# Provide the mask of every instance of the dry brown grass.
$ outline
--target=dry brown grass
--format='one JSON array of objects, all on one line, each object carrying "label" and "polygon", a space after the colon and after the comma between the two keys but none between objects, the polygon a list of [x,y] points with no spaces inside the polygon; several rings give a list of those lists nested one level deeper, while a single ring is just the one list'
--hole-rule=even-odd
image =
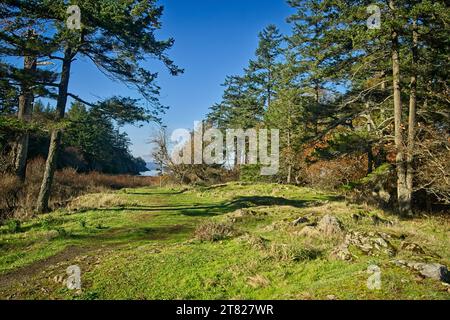
[{"label": "dry brown grass", "polygon": [[66,208],[71,211],[79,211],[100,208],[120,208],[136,206],[139,204],[137,202],[133,202],[127,201],[118,196],[118,194],[112,193],[93,193],[91,194],[82,195],[70,201]]},{"label": "dry brown grass", "polygon": [[256,275],[249,277],[248,276],[247,283],[253,288],[262,288],[267,287],[270,283],[270,282],[265,276],[257,274],[258,275]]},{"label": "dry brown grass", "polygon": [[[67,168],[58,171],[55,175],[50,202],[50,206],[54,209],[66,206],[72,200],[85,194],[92,193],[101,193],[113,189],[115,190],[125,188],[136,188],[154,185],[159,182],[158,178],[123,175],[108,175],[95,172],[84,174],[77,173],[75,169],[71,168]],[[33,215],[42,179],[45,162],[43,159],[34,159],[28,163],[27,170],[27,175],[25,183],[18,181],[13,175],[7,174],[0,174],[0,222],[6,219],[13,218],[26,219]]]},{"label": "dry brown grass", "polygon": [[211,242],[218,241],[232,237],[237,233],[235,229],[230,224],[222,223],[211,221],[209,221],[197,227],[195,231],[195,236],[197,240],[204,241],[209,241]]},{"label": "dry brown grass", "polygon": [[15,209],[18,203],[18,195],[17,190],[21,188],[22,185],[18,179],[12,175],[6,174],[0,177],[0,221],[3,216],[6,219],[12,217]]}]

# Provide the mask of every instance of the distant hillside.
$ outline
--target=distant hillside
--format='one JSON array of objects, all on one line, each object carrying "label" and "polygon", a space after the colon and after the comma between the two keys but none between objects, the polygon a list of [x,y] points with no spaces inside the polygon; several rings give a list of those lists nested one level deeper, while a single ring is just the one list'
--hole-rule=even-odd
[{"label": "distant hillside", "polygon": [[158,165],[152,162],[148,162],[147,161],[146,166],[148,170],[149,171],[153,171],[158,169]]}]

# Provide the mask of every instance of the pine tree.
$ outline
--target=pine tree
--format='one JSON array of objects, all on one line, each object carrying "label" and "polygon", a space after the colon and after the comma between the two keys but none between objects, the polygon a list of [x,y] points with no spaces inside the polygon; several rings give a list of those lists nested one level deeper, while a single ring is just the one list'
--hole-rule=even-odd
[{"label": "pine tree", "polygon": [[269,129],[279,129],[282,138],[280,144],[281,166],[281,171],[285,176],[283,180],[288,184],[292,183],[293,172],[297,156],[301,149],[301,143],[305,135],[306,127],[304,124],[307,99],[303,94],[304,93],[300,87],[296,85],[294,80],[295,74],[295,69],[290,63],[286,63],[281,70],[280,75],[280,80],[276,88],[277,92],[277,97],[270,106],[264,116],[265,124]]},{"label": "pine tree", "polygon": [[[421,58],[423,65],[430,66],[437,62],[431,55],[437,52],[431,49],[433,45],[427,37],[421,38],[421,34],[426,35],[430,27],[436,31],[441,46],[447,47],[441,37],[448,17],[445,13],[445,5],[443,1],[400,1],[390,0],[387,4],[383,2],[362,1],[316,0],[307,2],[301,1],[290,1],[291,5],[298,9],[298,13],[289,19],[294,25],[294,35],[291,42],[299,46],[300,59],[310,64],[308,75],[309,81],[321,80],[322,85],[343,87],[344,94],[335,106],[337,111],[327,129],[331,129],[349,122],[363,115],[371,116],[374,110],[389,103],[393,106],[388,114],[393,114],[396,156],[398,210],[403,215],[411,214],[414,174],[414,157],[413,153],[416,136],[416,119],[418,100],[417,89],[424,85],[419,82],[418,62]],[[381,29],[367,29],[367,7],[374,4],[380,7],[382,20]],[[409,93],[410,106],[408,112],[404,107],[404,98]],[[421,99],[426,99],[432,92],[426,92]],[[435,78],[430,73],[423,78]],[[441,25],[441,32],[433,28]],[[408,121],[403,121],[408,114]],[[392,86],[386,87],[390,81]]]},{"label": "pine tree", "polygon": [[283,54],[283,50],[282,46],[284,39],[277,27],[274,25],[268,25],[259,35],[259,42],[258,47],[255,53],[256,59],[250,61],[248,69],[246,71],[246,77],[248,77],[250,82],[254,83],[259,92],[262,102],[267,110],[270,106],[272,101],[276,94],[274,90],[277,82],[277,74]]},{"label": "pine tree", "polygon": [[[16,111],[18,119],[25,124],[31,123],[33,104],[35,96],[51,96],[52,92],[41,83],[51,81],[55,78],[55,74],[51,71],[38,69],[39,59],[49,52],[47,48],[51,48],[54,44],[44,36],[39,36],[36,32],[37,29],[42,29],[42,24],[23,12],[15,10],[15,5],[8,2],[1,4],[0,11],[2,14],[0,34],[0,57],[19,57],[23,59],[23,68],[19,68],[10,62],[0,61],[0,77],[2,84],[2,88],[9,88],[10,92],[16,91],[18,97],[17,101],[7,101],[16,105],[8,111]],[[22,182],[25,180],[29,138],[29,132],[26,130],[20,132],[14,144],[12,153],[14,172]]]},{"label": "pine tree", "polygon": [[[78,56],[84,56],[95,63],[100,70],[110,77],[123,82],[129,86],[135,88],[152,104],[153,110],[156,114],[165,108],[158,103],[159,88],[154,82],[157,75],[142,67],[142,63],[149,57],[153,57],[163,62],[172,74],[176,75],[180,71],[166,55],[165,51],[172,46],[174,40],[159,41],[155,39],[154,32],[160,25],[159,20],[162,13],[162,7],[156,5],[151,1],[137,1],[119,2],[86,0],[78,2],[82,15],[82,29],[77,31],[66,28],[66,5],[64,1],[36,1],[31,3],[27,1],[8,1],[22,11],[46,20],[48,26],[54,25],[54,31],[46,30],[62,45],[49,57],[60,62],[60,78],[58,83],[49,83],[45,85],[57,87],[58,93],[56,111],[56,121],[60,122],[64,118],[66,106],[69,97],[84,102],[76,95],[69,92],[70,74],[73,60]],[[56,168],[57,155],[61,144],[62,130],[58,127],[52,131],[49,152],[37,205],[37,212],[48,212],[48,205],[54,173]]]}]

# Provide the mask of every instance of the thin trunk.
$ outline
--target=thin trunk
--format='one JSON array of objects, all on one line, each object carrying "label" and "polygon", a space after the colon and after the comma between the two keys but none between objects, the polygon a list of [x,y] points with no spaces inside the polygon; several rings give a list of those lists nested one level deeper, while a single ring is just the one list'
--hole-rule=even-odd
[{"label": "thin trunk", "polygon": [[236,138],[233,143],[234,143],[234,151],[235,155],[234,164],[234,169],[237,170],[238,166],[239,168],[240,162],[240,154],[238,154],[238,144]]},{"label": "thin trunk", "polygon": [[[26,166],[27,162],[29,138],[29,134],[26,132],[20,136],[16,145],[15,152],[15,164],[14,162],[16,176],[23,182],[26,176]],[[21,87],[21,93],[19,97],[19,102],[18,119],[28,123],[31,121],[34,97],[33,91],[30,87],[30,81],[24,80]],[[35,72],[37,67],[37,58],[34,56],[25,56],[24,61],[24,68],[25,72],[31,74]]]},{"label": "thin trunk", "polygon": [[162,183],[163,169],[163,165],[160,165],[160,169],[159,184],[160,188],[162,187]]},{"label": "thin trunk", "polygon": [[271,104],[272,96],[271,98],[272,88],[272,73],[269,67],[268,72],[268,78],[267,95],[268,95],[267,100],[267,109],[269,109]]},{"label": "thin trunk", "polygon": [[383,71],[381,74],[381,81],[382,79],[381,89],[384,91],[386,88],[386,82],[384,81],[386,76],[386,73]]},{"label": "thin trunk", "polygon": [[291,134],[290,130],[291,126],[290,115],[288,118],[287,143],[287,145],[289,154],[288,159],[288,165],[287,180],[287,184],[291,184],[292,166],[292,159],[291,140]]},{"label": "thin trunk", "polygon": [[[367,142],[366,149],[368,160],[367,174],[370,175],[373,171],[374,161],[374,157],[372,147],[372,142],[369,137]],[[372,130],[372,126],[370,112],[370,103],[366,101],[367,118],[368,116],[367,127],[367,131],[370,133]]]},{"label": "thin trunk", "polygon": [[367,174],[371,174],[373,172],[374,162],[374,157],[372,149],[372,143],[370,140],[367,145],[367,151],[368,161]]},{"label": "thin trunk", "polygon": [[287,184],[291,184],[292,169],[292,165],[290,163],[288,166]]},{"label": "thin trunk", "polygon": [[318,83],[315,86],[315,99],[317,111],[316,109],[314,115],[314,121],[313,119],[314,125],[314,131],[316,137],[318,134],[318,115],[319,109],[318,111],[320,99],[320,87]]},{"label": "thin trunk", "polygon": [[[400,215],[408,215],[411,209],[411,203],[408,195],[408,191],[406,183],[406,173],[404,149],[402,131],[402,103],[401,96],[400,73],[399,44],[399,38],[397,30],[393,30],[391,35],[392,49],[393,84],[394,102],[395,133],[395,144],[397,153],[396,158],[397,180],[397,189],[398,207]],[[390,10],[395,11],[395,4],[394,0],[389,0]]]},{"label": "thin trunk", "polygon": [[408,126],[407,167],[407,175],[406,180],[408,192],[409,202],[413,201],[412,200],[413,189],[414,171],[414,151],[415,145],[416,123],[416,116],[417,100],[416,96],[417,92],[417,74],[418,52],[418,39],[417,24],[414,20],[413,27],[412,67],[412,74],[410,84],[410,91],[409,114]]},{"label": "thin trunk", "polygon": [[[52,184],[57,163],[57,157],[61,142],[62,130],[59,128],[52,130],[49,151],[46,163],[45,170],[37,203],[37,213],[44,213],[49,211],[49,202]],[[66,48],[63,62],[56,109],[56,122],[61,121],[64,117],[67,101],[71,65],[73,56],[71,48]]]}]

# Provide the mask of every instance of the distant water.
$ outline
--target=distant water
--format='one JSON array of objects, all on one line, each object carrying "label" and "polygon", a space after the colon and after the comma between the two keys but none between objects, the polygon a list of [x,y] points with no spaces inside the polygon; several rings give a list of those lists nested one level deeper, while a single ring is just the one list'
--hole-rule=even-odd
[{"label": "distant water", "polygon": [[152,171],[148,171],[142,172],[141,171],[140,176],[155,177],[159,176],[159,172],[156,170],[150,170]]},{"label": "distant water", "polygon": [[155,163],[151,162],[147,162],[146,165],[146,166],[148,170],[149,171],[141,172],[140,175],[143,176],[155,177],[159,176],[159,172],[156,170],[158,167]]}]

